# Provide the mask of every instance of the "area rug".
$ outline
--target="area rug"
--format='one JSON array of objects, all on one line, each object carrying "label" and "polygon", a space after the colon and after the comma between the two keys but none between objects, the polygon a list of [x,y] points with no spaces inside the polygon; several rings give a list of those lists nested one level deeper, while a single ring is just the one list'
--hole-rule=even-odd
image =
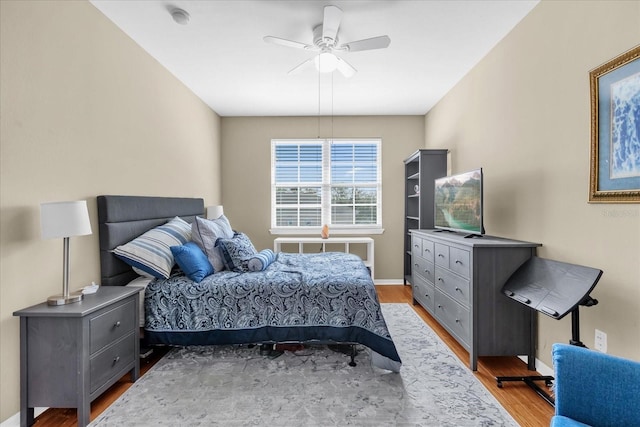
[{"label": "area rug", "polygon": [[427,426],[518,426],[514,420],[408,304],[382,304],[383,314],[403,363],[399,374],[372,367],[368,350],[361,346],[356,368],[348,366],[349,356],[322,346],[311,347],[277,356],[261,354],[259,347],[233,346],[194,347],[173,349],[89,425],[96,427],[115,426]]}]

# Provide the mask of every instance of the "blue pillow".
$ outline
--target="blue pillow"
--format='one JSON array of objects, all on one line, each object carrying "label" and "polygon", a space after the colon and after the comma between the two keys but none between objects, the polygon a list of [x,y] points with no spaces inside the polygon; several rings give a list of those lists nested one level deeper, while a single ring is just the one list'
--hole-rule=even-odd
[{"label": "blue pillow", "polygon": [[173,246],[170,248],[176,262],[183,272],[192,280],[199,283],[206,277],[214,273],[214,269],[204,253],[194,242],[188,242],[180,246]]},{"label": "blue pillow", "polygon": [[274,262],[276,258],[276,254],[270,249],[264,249],[252,257],[248,262],[248,267],[249,271],[255,272],[260,271],[264,271],[270,264]]},{"label": "blue pillow", "polygon": [[233,237],[229,239],[223,238],[218,238],[214,246],[220,249],[226,269],[236,272],[245,272],[249,271],[248,264],[249,261],[257,252],[249,238],[244,233],[235,233]]}]

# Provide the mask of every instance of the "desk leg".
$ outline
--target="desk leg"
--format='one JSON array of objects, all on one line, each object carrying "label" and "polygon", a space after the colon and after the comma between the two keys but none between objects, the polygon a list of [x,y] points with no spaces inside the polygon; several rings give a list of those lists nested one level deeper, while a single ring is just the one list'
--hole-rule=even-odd
[{"label": "desk leg", "polygon": [[536,355],[537,321],[537,311],[533,310],[530,310],[530,339],[528,357],[527,363],[528,365],[528,370],[534,371],[536,370],[535,361]]}]

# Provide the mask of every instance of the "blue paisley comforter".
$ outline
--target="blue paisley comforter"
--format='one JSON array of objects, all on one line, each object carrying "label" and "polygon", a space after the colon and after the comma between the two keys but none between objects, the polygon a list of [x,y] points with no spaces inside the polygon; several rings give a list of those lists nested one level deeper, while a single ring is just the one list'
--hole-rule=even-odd
[{"label": "blue paisley comforter", "polygon": [[151,344],[190,345],[236,344],[271,342],[349,342],[362,344],[373,350],[373,361],[377,366],[396,371],[400,368],[400,359],[383,318],[375,289],[367,269],[356,255],[341,253],[296,254],[279,253],[276,260],[265,271],[242,273],[223,271],[209,276],[197,284],[181,273],[164,280],[156,279],[147,286],[145,294],[145,336]]}]

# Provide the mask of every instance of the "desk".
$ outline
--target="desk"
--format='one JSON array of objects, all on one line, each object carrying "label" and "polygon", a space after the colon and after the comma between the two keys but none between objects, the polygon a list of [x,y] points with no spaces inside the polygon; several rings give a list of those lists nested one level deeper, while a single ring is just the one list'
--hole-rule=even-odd
[{"label": "desk", "polygon": [[274,252],[281,252],[281,244],[298,244],[298,253],[304,253],[304,244],[322,244],[322,252],[325,252],[326,244],[344,244],[344,252],[349,253],[350,244],[365,244],[367,247],[367,258],[363,261],[365,266],[369,268],[372,280],[374,279],[374,240],[369,237],[331,237],[324,239],[320,237],[279,237],[274,240]]}]

